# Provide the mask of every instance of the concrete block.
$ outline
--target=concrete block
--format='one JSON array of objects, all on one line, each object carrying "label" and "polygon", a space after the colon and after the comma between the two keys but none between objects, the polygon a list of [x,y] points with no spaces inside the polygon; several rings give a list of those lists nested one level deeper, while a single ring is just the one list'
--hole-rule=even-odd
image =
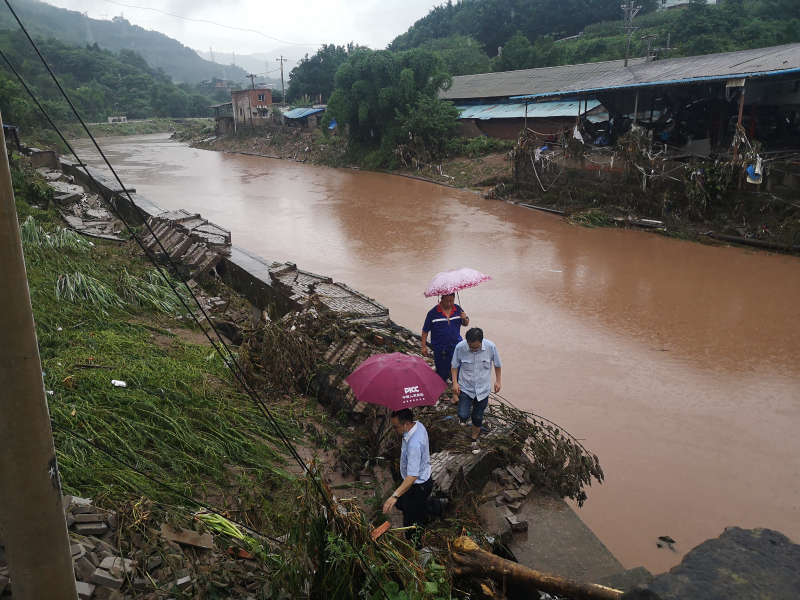
[{"label": "concrete block", "polygon": [[149,559],[147,563],[147,571],[151,571],[160,567],[163,563],[163,558],[160,556],[154,556]]},{"label": "concrete block", "polygon": [[499,483],[500,479],[504,474],[504,472],[502,468],[496,468],[492,473],[492,480]]},{"label": "concrete block", "polygon": [[[74,515],[81,514],[94,513],[95,511],[94,507],[90,504],[92,500],[85,499],[81,499],[73,498],[71,511]],[[77,500],[85,500],[89,502],[89,504],[77,504],[75,501]]]},{"label": "concrete block", "polygon": [[522,496],[523,498],[528,496],[532,490],[533,486],[529,484],[525,484],[527,485],[522,485],[518,490],[518,491]]},{"label": "concrete block", "polygon": [[66,516],[66,522],[67,528],[69,528],[75,523],[75,519],[72,513],[67,513]]},{"label": "concrete block", "polygon": [[515,518],[515,522],[511,523],[512,532],[516,533],[527,532],[528,530],[528,523],[527,519],[520,521]]},{"label": "concrete block", "polygon": [[90,581],[93,574],[97,568],[97,566],[92,564],[92,563],[88,558],[88,554],[82,557],[75,562],[75,567],[80,571],[81,575],[81,579],[86,582]]},{"label": "concrete block", "polygon": [[73,512],[75,523],[97,523],[104,522],[106,519],[105,515],[99,514],[88,513],[80,514],[74,514]]},{"label": "concrete block", "polygon": [[192,581],[191,576],[187,575],[177,580],[176,585],[181,592],[185,591],[192,586]]},{"label": "concrete block", "polygon": [[86,553],[85,548],[80,544],[73,544],[70,548],[73,561],[76,561],[83,557]]},{"label": "concrete block", "polygon": [[83,582],[76,582],[77,593],[80,600],[89,600],[91,597],[96,587],[94,584]]},{"label": "concrete block", "polygon": [[495,504],[496,506],[500,506],[506,503],[504,496],[500,494],[495,497]]},{"label": "concrete block", "polygon": [[508,466],[510,467],[506,467],[506,471],[520,484],[524,484],[524,480],[522,476],[521,469],[514,467]]},{"label": "concrete block", "polygon": [[523,497],[518,491],[514,490],[507,490],[502,493],[503,498],[508,502],[515,502],[523,498]]},{"label": "concrete block", "polygon": [[108,526],[104,523],[75,523],[73,526],[73,531],[80,535],[104,535],[108,530]]},{"label": "concrete block", "polygon": [[517,502],[510,503],[506,506],[514,513],[518,513],[522,506],[521,502],[517,501]]},{"label": "concrete block", "polygon": [[113,589],[120,589],[124,582],[123,578],[114,575],[108,571],[100,568],[97,568],[90,578],[93,583]]},{"label": "concrete block", "polygon": [[132,588],[138,591],[146,591],[152,588],[150,582],[147,578],[141,577],[137,577],[132,580]]},{"label": "concrete block", "polygon": [[514,516],[514,512],[513,512],[506,506],[501,506],[497,509],[504,517],[509,518]]},{"label": "concrete block", "polygon": [[99,568],[111,571],[112,569],[116,569],[122,572],[129,573],[133,571],[135,564],[133,560],[116,557],[106,557],[101,563]]}]

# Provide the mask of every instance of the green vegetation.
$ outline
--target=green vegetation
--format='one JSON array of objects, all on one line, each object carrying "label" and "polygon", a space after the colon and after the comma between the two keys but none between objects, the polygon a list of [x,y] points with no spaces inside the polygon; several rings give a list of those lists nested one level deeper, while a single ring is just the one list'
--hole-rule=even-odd
[{"label": "green vegetation", "polygon": [[[229,370],[209,347],[183,341],[195,337],[188,320],[177,318],[184,311],[158,274],[141,257],[134,247],[97,242],[94,246],[60,227],[56,211],[39,209],[47,199],[38,176],[15,165],[12,171],[43,369],[51,415],[55,423],[93,440],[120,458],[188,495],[225,507],[228,497],[243,500],[237,516],[267,530],[280,531],[287,529],[290,511],[278,508],[289,476],[283,469],[285,462],[279,443],[259,412],[235,386]],[[184,501],[60,429],[55,429],[55,440],[65,492],[114,500],[143,496],[170,506]],[[315,410],[296,400],[271,401],[271,408],[290,436],[303,437],[294,417],[296,410]],[[113,387],[111,379],[126,381],[127,388]]]},{"label": "green vegetation", "polygon": [[396,153],[398,145],[419,138],[429,142],[436,139],[436,144],[427,150],[434,155],[439,154],[441,144],[455,136],[458,113],[451,103],[438,100],[437,92],[451,83],[442,58],[432,52],[420,49],[399,53],[358,48],[352,52],[336,73],[336,88],[328,104],[323,123],[325,129],[334,117],[341,126],[349,126],[349,152],[370,168],[387,167],[392,168],[399,163]]},{"label": "green vegetation", "polygon": [[[82,48],[52,39],[38,42],[40,49],[86,122],[105,121],[107,117],[117,114],[126,115],[130,120],[152,117],[192,117],[209,115],[210,98],[193,92],[188,86],[176,86],[163,71],[151,69],[141,55],[126,49],[118,55],[95,46]],[[0,47],[21,74],[56,123],[76,123],[76,118],[32,48],[20,31],[0,31]],[[6,122],[25,127],[35,127],[44,121],[38,110],[3,62],[0,74],[0,106]]]},{"label": "green vegetation", "polygon": [[[418,21],[405,33],[394,39],[389,46],[390,50],[401,51],[422,46],[429,41],[458,34],[472,37],[487,50],[490,56],[496,56],[498,47],[502,46],[519,30],[530,40],[548,36],[563,37],[577,34],[586,26],[597,22],[621,19],[619,0],[464,0],[457,3],[448,0],[445,4],[433,8],[428,15]],[[655,11],[657,4],[654,0],[648,0],[636,3],[643,5],[646,12]]]},{"label": "green vegetation", "polygon": [[[483,47],[489,53],[469,60],[462,49],[462,61],[446,60],[451,75],[485,72],[491,54],[491,70],[502,71],[620,59],[624,57],[626,40],[618,2],[571,0],[541,0],[525,2],[521,0],[471,0],[437,7],[391,43],[389,49],[397,51],[420,47],[438,51],[442,54],[454,44],[451,40],[463,38],[471,39],[472,52],[481,52]],[[637,30],[631,41],[631,57],[645,56],[647,47],[641,36],[656,35],[655,47],[666,46],[668,33],[673,49],[669,57],[692,56],[800,42],[800,8],[797,3],[784,0],[727,0],[719,5],[707,4],[705,0],[694,0],[684,7],[665,11],[655,11],[655,2],[644,3],[645,9],[633,20]],[[559,42],[559,38],[575,35],[583,30],[583,36]],[[498,47],[502,47],[502,53],[496,57]]]},{"label": "green vegetation", "polygon": [[322,94],[323,101],[327,101],[334,91],[336,71],[340,66],[356,48],[352,43],[347,46],[337,46],[333,44],[324,44],[310,59],[307,54],[290,73],[290,82],[286,91],[288,103],[296,103],[302,98],[304,94],[308,94],[314,101],[318,94]]},{"label": "green vegetation", "polygon": [[[14,0],[13,6],[32,36],[44,39],[57,39],[66,44],[84,47],[87,43],[87,25],[91,31],[93,39],[100,48],[119,53],[123,50],[134,51],[142,55],[151,67],[164,71],[177,81],[192,82],[226,77],[241,83],[246,81],[246,73],[241,67],[217,64],[203,59],[192,49],[157,31],[148,30],[132,24],[120,16],[107,20],[89,19],[79,12],[60,8],[35,0]],[[8,9],[0,12],[0,29],[17,30],[18,26]]]}]

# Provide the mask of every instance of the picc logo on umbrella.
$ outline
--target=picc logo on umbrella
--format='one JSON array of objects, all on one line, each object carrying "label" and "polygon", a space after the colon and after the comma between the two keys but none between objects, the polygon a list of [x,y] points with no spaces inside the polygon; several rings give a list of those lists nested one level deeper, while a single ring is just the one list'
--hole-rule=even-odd
[{"label": "picc logo on umbrella", "polygon": [[405,387],[404,392],[402,399],[404,404],[417,401],[425,398],[425,394],[420,392],[419,386],[415,386],[411,387]]}]

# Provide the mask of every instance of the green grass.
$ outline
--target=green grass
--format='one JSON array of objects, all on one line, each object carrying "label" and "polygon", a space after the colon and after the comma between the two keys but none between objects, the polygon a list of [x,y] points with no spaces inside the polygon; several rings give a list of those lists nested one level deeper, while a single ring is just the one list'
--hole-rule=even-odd
[{"label": "green grass", "polygon": [[[190,328],[189,319],[177,319],[178,306],[153,268],[141,258],[135,246],[98,243],[92,248],[74,234],[60,230],[54,210],[38,210],[28,205],[29,196],[21,192],[16,203],[24,232],[27,270],[51,417],[57,423],[88,438],[139,469],[169,484],[183,493],[228,508],[233,498],[234,517],[273,531],[284,530],[292,516],[287,496],[291,496],[285,454],[260,413],[237,388],[230,371],[210,347],[183,342],[177,334]],[[186,504],[178,497],[121,465],[70,434],[56,429],[54,435],[65,493],[113,501],[132,496],[144,496],[164,504]],[[294,419],[297,402],[271,398],[271,408],[289,435],[301,441],[303,435]],[[111,379],[126,381],[127,388],[113,387]]]}]

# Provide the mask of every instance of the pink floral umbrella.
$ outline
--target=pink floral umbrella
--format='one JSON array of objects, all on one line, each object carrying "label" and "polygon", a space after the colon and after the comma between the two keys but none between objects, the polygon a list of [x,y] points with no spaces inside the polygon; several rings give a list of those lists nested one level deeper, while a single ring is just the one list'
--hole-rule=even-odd
[{"label": "pink floral umbrella", "polygon": [[461,290],[477,286],[492,279],[492,278],[476,270],[469,268],[459,268],[440,273],[432,279],[424,293],[425,297],[431,297],[445,295],[455,293]]}]

